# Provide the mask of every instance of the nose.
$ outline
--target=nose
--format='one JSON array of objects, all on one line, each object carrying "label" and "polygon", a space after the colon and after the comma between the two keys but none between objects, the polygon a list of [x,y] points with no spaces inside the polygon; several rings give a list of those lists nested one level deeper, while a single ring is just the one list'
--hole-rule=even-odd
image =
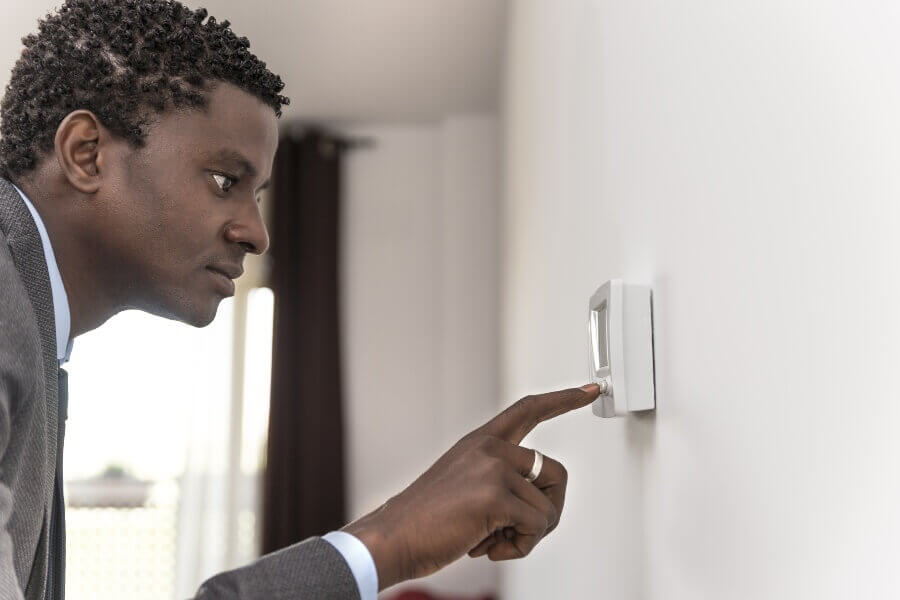
[{"label": "nose", "polygon": [[253,202],[245,213],[226,224],[224,234],[227,241],[239,244],[246,252],[259,255],[264,253],[269,248],[269,237],[257,203]]}]

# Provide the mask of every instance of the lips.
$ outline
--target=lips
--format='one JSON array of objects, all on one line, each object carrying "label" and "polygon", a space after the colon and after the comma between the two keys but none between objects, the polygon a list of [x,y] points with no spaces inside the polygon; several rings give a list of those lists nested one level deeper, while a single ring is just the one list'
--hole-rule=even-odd
[{"label": "lips", "polygon": [[232,275],[237,278],[242,273],[242,269],[238,268],[236,269],[232,268],[229,272],[224,272],[221,267],[208,266],[207,269],[212,275],[214,279],[217,283],[221,291],[226,295],[230,296],[234,294],[235,290],[235,284]]},{"label": "lips", "polygon": [[208,269],[222,274],[230,279],[235,279],[239,277],[243,274],[243,269],[240,265],[220,264],[208,265]]}]

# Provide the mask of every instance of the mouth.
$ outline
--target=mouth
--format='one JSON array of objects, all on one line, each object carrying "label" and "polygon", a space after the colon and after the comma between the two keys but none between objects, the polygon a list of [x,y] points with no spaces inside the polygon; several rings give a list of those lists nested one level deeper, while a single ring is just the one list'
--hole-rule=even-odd
[{"label": "mouth", "polygon": [[227,296],[233,296],[235,291],[235,284],[230,275],[211,266],[206,267],[206,270],[212,274],[214,280],[221,291]]}]

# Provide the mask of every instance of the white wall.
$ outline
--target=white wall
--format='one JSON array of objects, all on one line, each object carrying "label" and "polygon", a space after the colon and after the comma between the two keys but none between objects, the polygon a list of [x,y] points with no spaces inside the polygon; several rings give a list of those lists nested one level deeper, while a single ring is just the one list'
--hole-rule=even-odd
[{"label": "white wall", "polygon": [[0,3],[0,96],[1,98],[9,81],[12,68],[19,57],[23,48],[21,40],[24,36],[35,31],[38,20],[59,3],[52,0],[30,0],[29,2],[19,1],[9,1]]},{"label": "white wall", "polygon": [[[346,161],[342,233],[343,354],[345,367],[350,509],[353,517],[365,514],[408,485],[461,436],[485,420],[496,410],[498,385],[497,342],[499,169],[497,124],[494,116],[459,116],[431,124],[363,125],[342,128],[349,135],[373,139],[374,148],[353,150]],[[497,569],[489,561],[465,559],[448,569],[412,585],[452,593],[478,594],[497,590]]]},{"label": "white wall", "polygon": [[655,292],[658,408],[654,416],[601,421],[586,410],[543,425],[527,442],[565,460],[571,476],[564,522],[530,557],[504,567],[504,598],[569,598],[887,598],[900,589],[900,499],[897,371],[900,327],[897,257],[900,253],[900,7],[890,2],[665,1],[524,1],[511,4],[505,107],[506,195],[504,222],[504,399],[586,380],[586,302],[596,286],[613,276],[652,284]]}]

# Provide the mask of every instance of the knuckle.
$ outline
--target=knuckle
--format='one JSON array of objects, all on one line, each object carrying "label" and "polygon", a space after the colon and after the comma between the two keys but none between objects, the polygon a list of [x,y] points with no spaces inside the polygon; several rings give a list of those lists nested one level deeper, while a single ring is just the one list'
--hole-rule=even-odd
[{"label": "knuckle", "polygon": [[509,491],[502,480],[498,478],[495,478],[488,482],[486,486],[491,504],[499,511],[506,511],[506,505],[508,501]]},{"label": "knuckle", "polygon": [[486,476],[491,480],[495,482],[499,482],[502,481],[507,470],[507,466],[504,460],[494,455],[488,455],[485,461]]},{"label": "knuckle", "polygon": [[493,457],[497,455],[497,449],[499,442],[498,438],[490,435],[481,435],[476,442],[478,450],[485,455]]},{"label": "knuckle", "polygon": [[496,440],[493,436],[485,434],[477,434],[473,433],[463,439],[466,451],[472,452],[481,457],[489,458],[495,455]]},{"label": "knuckle", "polygon": [[553,515],[547,514],[549,515],[545,515],[543,522],[543,526],[541,531],[539,535],[546,533],[551,526],[553,522]]},{"label": "knuckle", "polygon": [[526,411],[533,407],[536,402],[537,398],[535,395],[528,395],[521,398],[517,401],[516,405],[518,409]]},{"label": "knuckle", "polygon": [[519,549],[520,554],[520,558],[524,558],[530,554],[536,546],[538,541],[540,537],[536,536],[531,540],[530,540]]},{"label": "knuckle", "polygon": [[460,444],[469,442],[474,439],[475,439],[480,435],[480,431],[477,429],[468,433],[461,437],[458,443]]},{"label": "knuckle", "polygon": [[560,518],[559,512],[555,506],[551,506],[548,511],[547,518],[547,524],[544,531],[548,531],[555,527],[558,523]]},{"label": "knuckle", "polygon": [[479,430],[476,430],[471,432],[462,438],[461,437],[461,442],[465,442],[467,444],[475,447],[479,447],[489,435]]}]

